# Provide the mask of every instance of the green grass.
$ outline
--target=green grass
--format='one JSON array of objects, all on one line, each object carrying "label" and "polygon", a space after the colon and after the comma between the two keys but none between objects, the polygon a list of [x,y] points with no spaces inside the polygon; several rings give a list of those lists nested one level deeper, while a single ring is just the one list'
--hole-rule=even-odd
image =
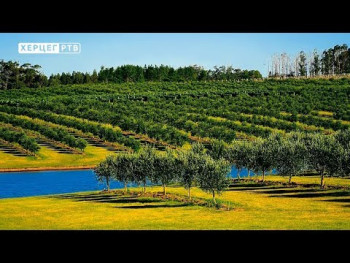
[{"label": "green grass", "polygon": [[[195,206],[188,206],[178,202],[149,198],[121,196],[91,192],[35,197],[0,199],[0,229],[194,229],[324,229],[350,229],[350,191],[338,190],[321,190],[317,188],[291,187],[276,185],[263,186],[258,184],[239,183],[218,197],[221,201],[230,201],[235,209],[228,211],[222,211],[211,207]],[[168,193],[186,195],[186,190],[181,187],[169,187]],[[196,188],[192,190],[193,197],[206,198],[211,196]],[[159,186],[146,189],[153,192],[162,191]]]},{"label": "green grass", "polygon": [[113,154],[113,152],[107,150],[101,147],[97,147],[89,145],[85,148],[85,155],[73,154],[67,154],[59,153],[56,151],[43,146],[41,148],[38,153],[38,157],[19,157],[0,151],[0,169],[11,168],[34,168],[55,167],[80,166],[95,165],[105,159],[107,155]]},{"label": "green grass", "polygon": [[[296,177],[292,177],[292,183],[303,184],[315,184],[319,185],[320,183],[320,176],[294,176]],[[331,186],[350,187],[350,178],[338,178],[334,177],[330,178],[331,177],[325,177],[325,185]],[[265,177],[266,180],[276,182],[282,182],[287,183],[289,178],[288,176],[287,176],[270,175]],[[261,179],[261,176],[255,176],[251,178],[260,179]]]}]

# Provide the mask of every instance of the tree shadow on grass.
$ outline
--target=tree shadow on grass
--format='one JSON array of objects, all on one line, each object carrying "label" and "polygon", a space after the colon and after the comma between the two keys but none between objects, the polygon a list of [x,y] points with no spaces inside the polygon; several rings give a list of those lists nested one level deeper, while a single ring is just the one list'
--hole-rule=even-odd
[{"label": "tree shadow on grass", "polygon": [[267,185],[256,183],[249,183],[241,184],[243,183],[240,183],[236,184],[232,184],[229,186],[230,188],[243,187],[263,187]]},{"label": "tree shadow on grass", "polygon": [[[243,187],[247,185],[240,184],[242,185],[235,185],[233,189],[231,187],[226,191],[254,191],[254,193],[269,194],[269,197],[275,197],[298,198],[309,198],[332,197],[343,197],[350,196],[350,191],[333,190],[321,189],[312,185],[308,185],[307,187],[283,186],[270,186],[258,185],[250,184],[250,187]],[[333,202],[346,203],[350,203],[350,199],[342,198],[344,199],[338,199],[320,200],[318,201]],[[350,204],[345,206],[350,208]]]},{"label": "tree shadow on grass", "polygon": [[315,192],[303,193],[299,194],[277,195],[271,195],[271,197],[280,197],[299,198],[310,198],[329,197],[335,197],[350,196],[350,191],[342,191],[330,192],[326,190],[320,190],[316,192],[316,190],[315,188]]},{"label": "tree shadow on grass", "polygon": [[[269,190],[259,191],[259,193],[272,194],[285,194],[300,193],[309,193],[318,192],[321,190],[319,189],[311,189],[297,188],[294,188],[290,189],[275,189]],[[284,196],[286,195],[282,195]]]},{"label": "tree shadow on grass", "polygon": [[254,187],[256,186],[251,186],[247,187],[243,185],[239,186],[235,186],[234,188],[231,188],[231,186],[225,191],[256,191],[260,193],[260,192],[263,192],[258,190],[271,189],[288,189],[292,187],[276,186],[260,186]]},{"label": "tree shadow on grass", "polygon": [[151,203],[162,202],[162,200],[152,198],[132,196],[128,197],[129,196],[122,196],[107,194],[88,194],[84,195],[78,194],[68,194],[64,195],[60,195],[54,196],[54,198],[65,199],[69,199],[80,202],[89,202],[110,203],[117,203],[121,204],[126,203]]},{"label": "tree shadow on grass", "polygon": [[[321,201],[331,202],[335,202],[346,203],[350,203],[350,199],[342,198],[338,199],[333,199],[323,200]],[[350,205],[349,206],[350,208]]]},{"label": "tree shadow on grass", "polygon": [[142,205],[124,206],[120,206],[114,208],[127,209],[139,209],[156,208],[175,208],[188,206],[190,205],[185,203],[183,204],[172,204],[154,205]]}]

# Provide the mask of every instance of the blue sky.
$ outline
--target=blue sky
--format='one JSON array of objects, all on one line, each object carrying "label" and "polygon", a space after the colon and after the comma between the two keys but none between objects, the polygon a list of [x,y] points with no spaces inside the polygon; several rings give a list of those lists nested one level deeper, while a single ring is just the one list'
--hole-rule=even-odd
[{"label": "blue sky", "polygon": [[[276,53],[286,52],[293,55],[302,50],[310,52],[316,48],[320,51],[338,44],[350,44],[350,34],[330,33],[325,34],[299,33],[290,34],[272,33],[228,33],[218,34],[210,33],[206,34],[186,33],[177,34],[163,33],[152,34],[146,33],[129,34],[123,33],[110,34],[104,33],[97,34],[57,33],[44,34],[30,33],[0,33],[0,59],[18,61],[24,63],[38,64],[42,66],[42,71],[46,74],[77,71],[90,72],[94,69],[98,69],[103,65],[107,67],[129,64],[140,65],[150,64],[157,65],[164,64],[176,67],[195,64],[210,68],[216,65],[231,65],[235,68],[248,69],[257,69],[265,76],[267,72],[267,63],[270,57]],[[76,55],[48,54],[18,54],[17,46],[19,42],[81,42],[81,53]]]}]

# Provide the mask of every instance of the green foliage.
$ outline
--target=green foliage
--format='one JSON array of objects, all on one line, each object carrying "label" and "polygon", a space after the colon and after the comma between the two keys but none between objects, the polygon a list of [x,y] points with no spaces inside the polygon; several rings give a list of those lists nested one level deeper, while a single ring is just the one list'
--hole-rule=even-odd
[{"label": "green foliage", "polygon": [[254,160],[252,163],[254,164],[253,169],[256,173],[261,172],[262,172],[263,176],[262,180],[264,181],[266,172],[271,170],[276,167],[276,156],[278,152],[278,145],[281,138],[278,134],[273,134],[264,140],[258,140],[254,143],[253,152],[252,150]]},{"label": "green foliage", "polygon": [[39,151],[40,148],[34,138],[29,137],[23,132],[19,132],[11,130],[5,127],[0,127],[0,138],[6,141],[13,143],[17,143],[23,147],[25,149],[31,152],[35,152]]},{"label": "green foliage", "polygon": [[254,169],[254,158],[253,145],[251,142],[243,141],[235,141],[235,142],[225,149],[225,153],[224,157],[230,164],[234,165],[238,172],[237,175],[239,179],[239,174],[242,169],[245,168],[252,170]]},{"label": "green foliage", "polygon": [[82,139],[77,139],[71,135],[65,130],[61,128],[52,128],[46,125],[41,124],[34,119],[21,118],[15,115],[0,112],[0,121],[31,130],[36,131],[49,138],[58,141],[65,143],[70,146],[78,148],[82,150],[87,146],[87,142]]},{"label": "green foliage", "polygon": [[112,170],[110,165],[112,161],[110,155],[106,160],[100,163],[95,167],[94,171],[96,175],[97,180],[100,182],[106,181],[107,189],[109,192],[110,186],[110,181],[113,174]]},{"label": "green foliage", "polygon": [[189,151],[184,152],[180,151],[168,150],[162,154],[157,152],[154,148],[146,147],[137,153],[127,154],[122,154],[114,156],[110,156],[96,167],[95,171],[99,181],[106,181],[109,190],[109,183],[111,178],[123,182],[126,188],[128,182],[143,184],[144,192],[147,181],[150,181],[155,184],[160,183],[163,187],[164,194],[166,194],[166,186],[175,182],[180,182],[188,191],[189,198],[191,198],[190,191],[196,181],[200,188],[213,194],[213,199],[215,202],[215,193],[220,193],[227,185],[227,175],[230,171],[230,167],[229,163],[222,159],[218,160],[214,160],[209,156],[203,152],[194,151],[192,150],[201,147],[197,145]]},{"label": "green foliage", "polygon": [[169,183],[174,182],[176,178],[178,178],[181,173],[181,167],[180,170],[180,174],[179,171],[178,162],[176,162],[176,158],[175,153],[169,150],[167,150],[165,155],[159,155],[154,158],[153,165],[154,171],[152,175],[151,181],[156,184],[160,183],[163,187],[164,194],[166,194],[166,187]]},{"label": "green foliage", "polygon": [[220,140],[213,140],[212,144],[211,142],[211,148],[209,152],[208,150],[208,153],[213,159],[218,160],[225,157],[225,150],[227,146],[226,145],[224,141]]},{"label": "green foliage", "polygon": [[10,61],[6,62],[4,60],[0,60],[0,90],[15,89],[27,87],[32,88],[37,88],[48,85],[48,81],[46,76],[39,72],[40,66],[38,65],[32,65],[28,63],[21,65],[17,62]]},{"label": "green foliage", "polygon": [[291,182],[292,176],[296,176],[296,175],[300,174],[306,170],[307,166],[308,159],[307,158],[308,150],[303,142],[301,138],[302,134],[298,132],[289,134],[289,136],[279,141],[277,148],[276,161],[276,168],[281,175],[286,175],[290,176],[289,182]]},{"label": "green foliage", "polygon": [[221,193],[226,187],[227,189],[228,183],[227,174],[230,172],[231,168],[228,162],[222,159],[218,160],[214,160],[209,157],[204,158],[205,162],[204,164],[204,168],[198,176],[198,180],[199,186],[203,191],[208,192],[212,194],[214,203],[215,203],[215,193]]}]

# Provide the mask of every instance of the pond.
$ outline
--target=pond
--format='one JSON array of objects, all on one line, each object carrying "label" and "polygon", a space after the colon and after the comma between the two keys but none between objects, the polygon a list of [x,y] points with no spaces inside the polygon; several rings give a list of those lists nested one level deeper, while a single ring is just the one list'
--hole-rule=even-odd
[{"label": "pond", "polygon": [[[66,170],[62,171],[46,171],[24,172],[18,172],[0,173],[0,198],[33,196],[41,195],[67,193],[74,192],[87,191],[102,190],[105,188],[105,184],[97,181],[93,170]],[[125,186],[121,183],[112,181],[111,184],[111,188],[122,188]]]},{"label": "pond", "polygon": [[[229,175],[229,177],[236,178],[237,178],[237,169],[233,166],[231,171]],[[240,173],[240,177],[243,178],[248,176],[248,170],[246,169],[242,169]],[[268,174],[277,174],[277,170],[275,169],[271,170],[273,171],[268,172]],[[250,176],[257,175],[259,174],[256,174],[251,171],[250,172]]]},{"label": "pond", "polygon": [[[55,194],[89,191],[102,190],[106,187],[104,183],[100,183],[97,181],[93,170],[68,170],[63,171],[46,171],[24,172],[16,172],[0,173],[0,198],[21,197],[42,195]],[[124,188],[123,184],[119,182],[111,181],[111,189]],[[234,166],[229,176],[235,178],[237,174],[236,168],[235,170]],[[247,170],[243,170],[240,175],[243,177],[247,176]],[[137,186],[134,184],[130,184],[127,186]]]}]

